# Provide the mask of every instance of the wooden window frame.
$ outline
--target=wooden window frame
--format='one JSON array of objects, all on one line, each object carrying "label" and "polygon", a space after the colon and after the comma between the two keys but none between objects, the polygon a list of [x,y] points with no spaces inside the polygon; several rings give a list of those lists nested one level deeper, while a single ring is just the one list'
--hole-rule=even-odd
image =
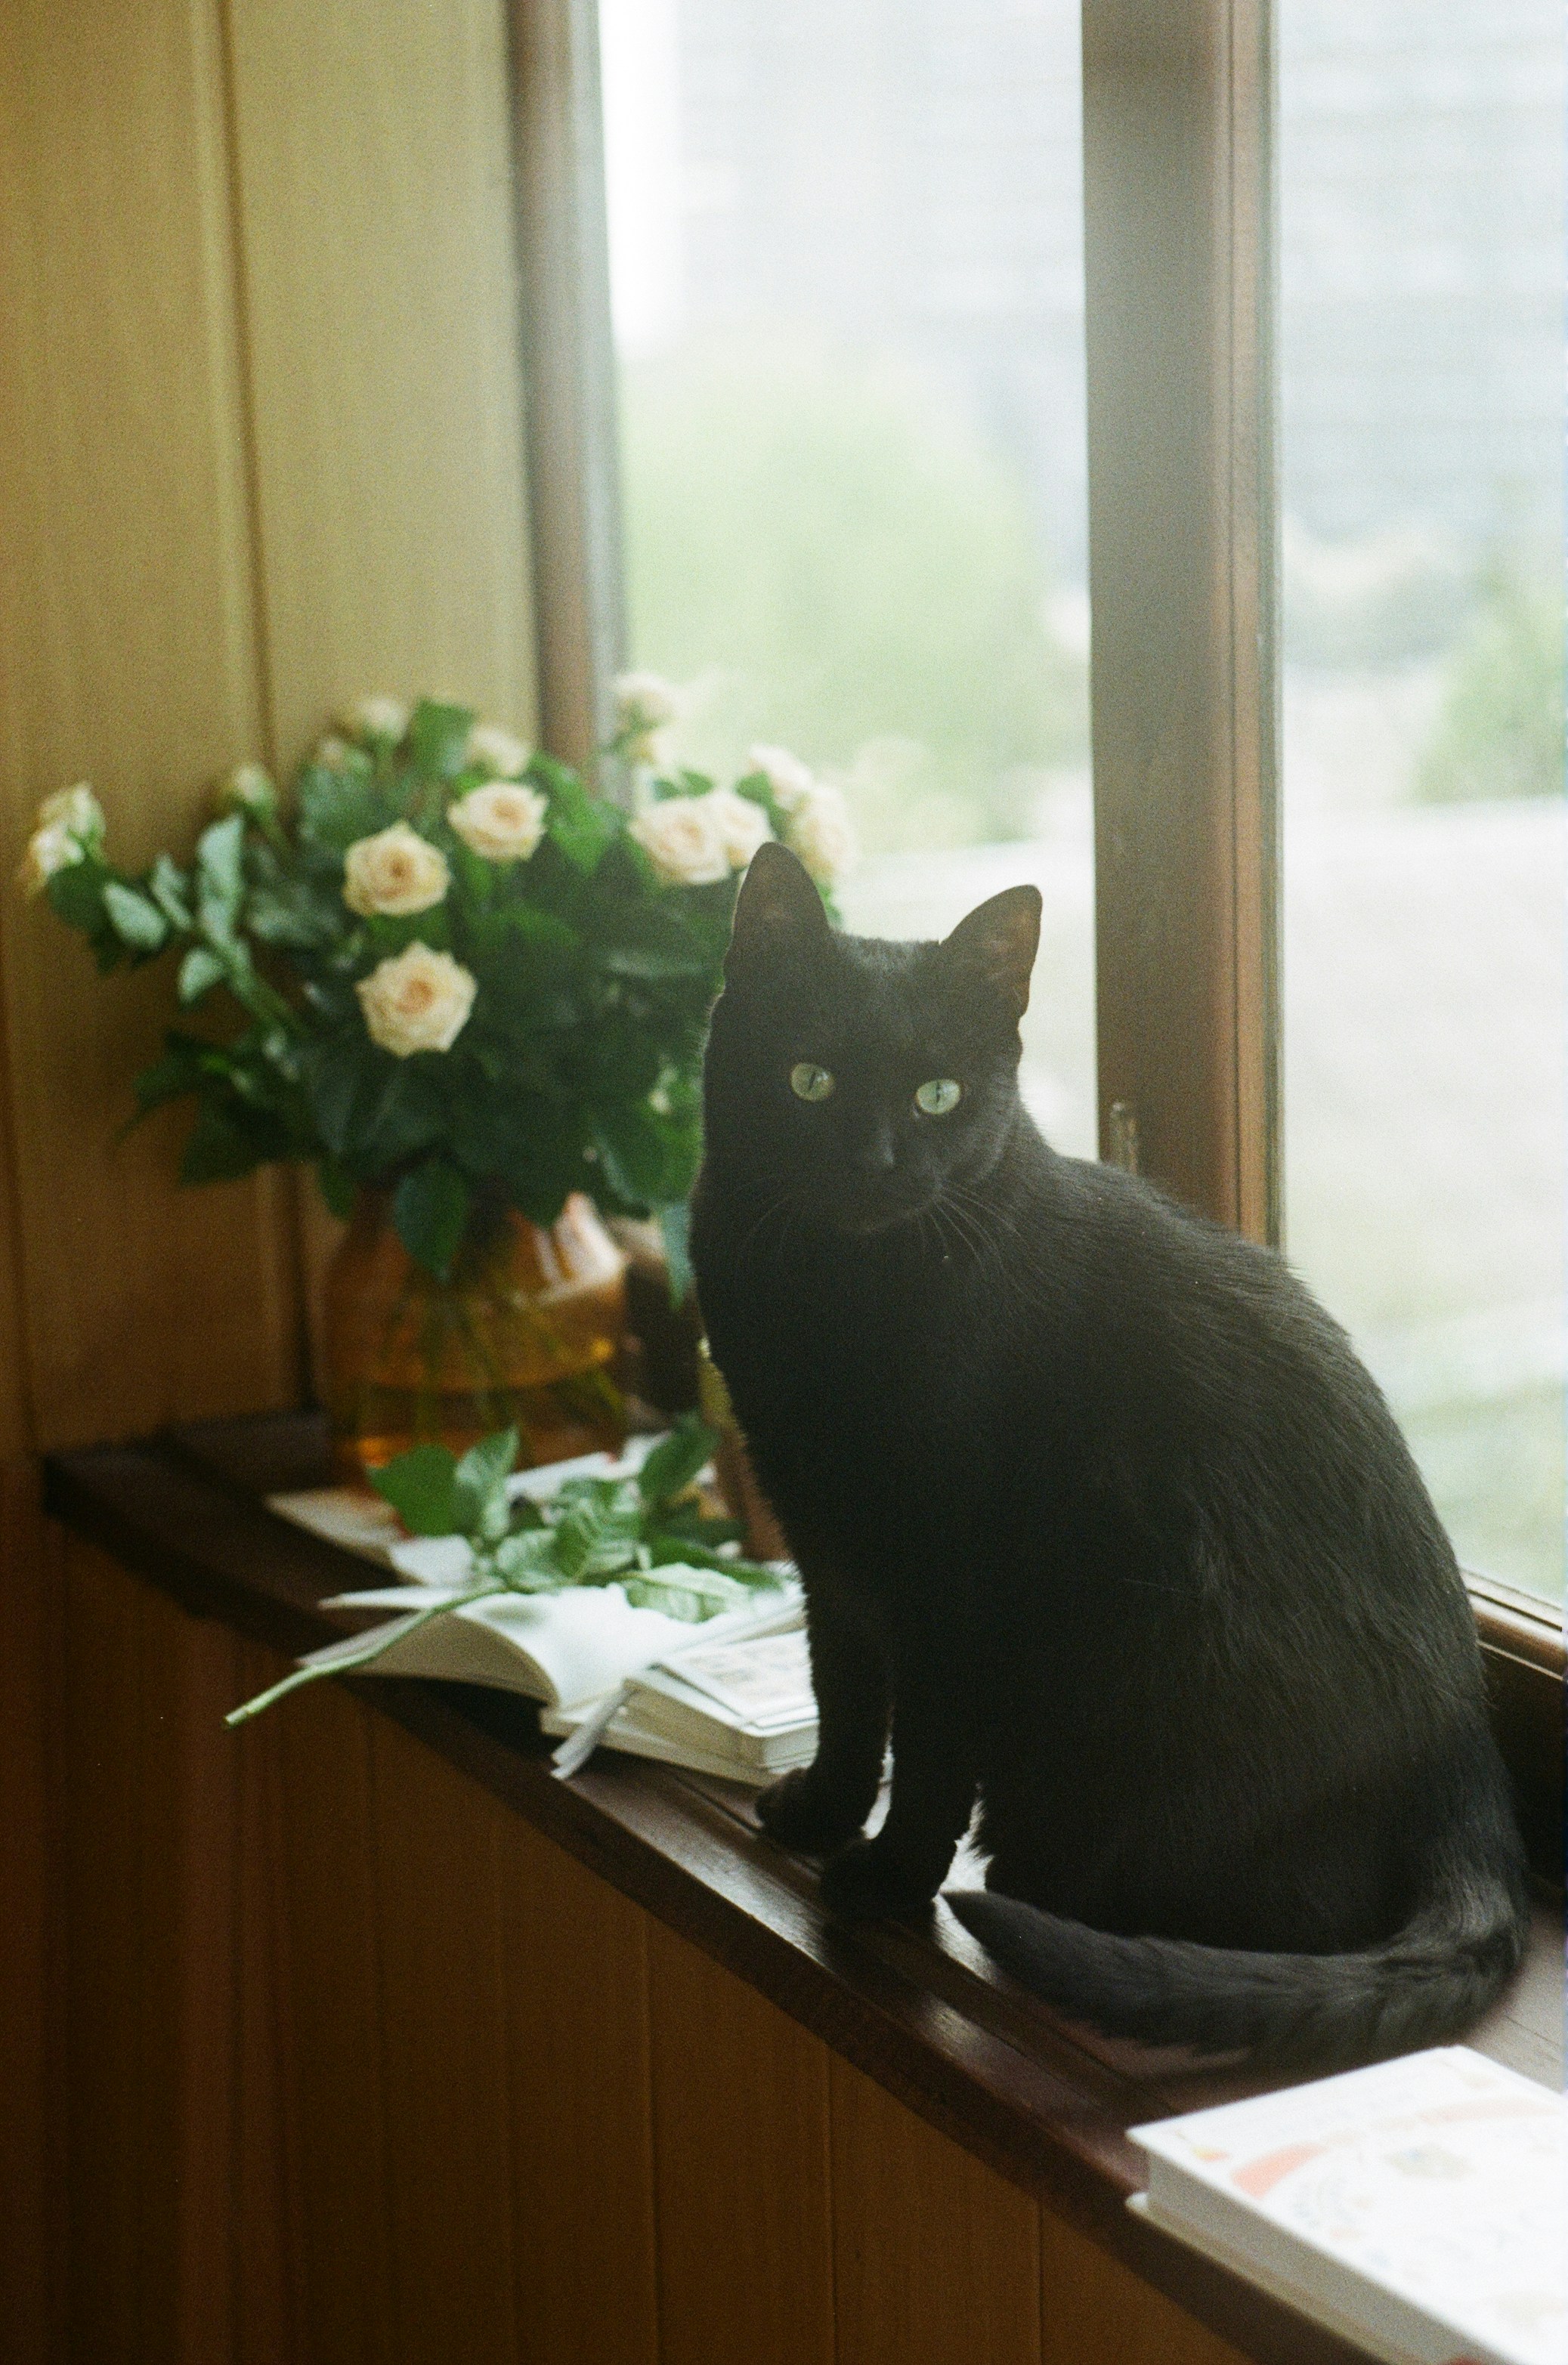
[{"label": "wooden window frame", "polygon": [[[1087,387],[1098,1080],[1101,1153],[1157,1177],[1188,1204],[1271,1245],[1282,1240],[1280,891],[1274,0],[1082,0]],[[554,754],[581,764],[606,735],[610,684],[626,652],[614,358],[611,340],[597,0],[511,0],[518,206],[541,734]],[[1539,1865],[1561,1878],[1564,1642],[1560,1612],[1483,1578],[1468,1578],[1502,1739]]]}]

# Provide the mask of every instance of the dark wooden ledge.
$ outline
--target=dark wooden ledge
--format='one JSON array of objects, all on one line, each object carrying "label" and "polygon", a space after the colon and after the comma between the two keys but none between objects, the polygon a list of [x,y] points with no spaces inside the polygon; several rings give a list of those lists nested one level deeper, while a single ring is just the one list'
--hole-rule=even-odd
[{"label": "dark wooden ledge", "polygon": [[[1260,2365],[1345,2365],[1361,2354],[1143,2224],[1124,2204],[1144,2178],[1127,2125],[1252,2090],[1243,2079],[1195,2068],[1188,2058],[1101,2040],[1063,2023],[992,1968],[943,1906],[929,1928],[837,1924],[822,1911],[812,1868],[776,1849],[756,1832],[744,1789],[603,1752],[568,1785],[553,1778],[529,1704],[478,1687],[364,1677],[353,1687],[619,1890],[739,1976],[941,2130],[1049,2205]],[[344,1631],[347,1619],[319,1610],[319,1599],[364,1579],[364,1564],[268,1514],[263,1494],[323,1482],[326,1436],[316,1417],[292,1414],[181,1429],[147,1443],[62,1453],[46,1465],[46,1504],[51,1514],[186,1608],[290,1655]],[[1518,1981],[1470,2041],[1543,2083],[1562,2083],[1562,1987],[1561,1912],[1543,1892],[1532,1956]]]}]

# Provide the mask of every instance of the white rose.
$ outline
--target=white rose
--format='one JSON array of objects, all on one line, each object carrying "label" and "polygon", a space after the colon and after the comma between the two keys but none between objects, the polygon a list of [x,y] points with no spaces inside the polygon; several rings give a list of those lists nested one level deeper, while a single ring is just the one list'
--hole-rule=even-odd
[{"label": "white rose", "polygon": [[352,738],[375,743],[399,744],[407,733],[410,718],[408,707],[396,698],[383,694],[365,697],[338,716],[339,727]]},{"label": "white rose", "polygon": [[343,899],[350,909],[362,916],[408,914],[427,910],[445,899],[450,882],[450,869],[444,856],[404,822],[399,822],[377,834],[353,843],[346,851]]},{"label": "white rose", "polygon": [[17,884],[29,898],[41,893],[54,873],[84,860],[86,850],[76,835],[57,823],[38,828],[30,837],[17,874]]},{"label": "white rose", "polygon": [[260,764],[245,763],[235,768],[220,783],[217,799],[218,809],[222,813],[241,812],[257,820],[270,819],[276,810],[277,799],[275,788],[268,772]]},{"label": "white rose", "polygon": [[787,813],[792,811],[796,803],[812,790],[815,783],[811,767],[790,751],[780,746],[758,743],[747,750],[746,764],[747,773],[762,773],[779,806]]},{"label": "white rose", "polygon": [[667,759],[667,726],[677,720],[682,710],[681,695],[666,678],[650,672],[630,672],[618,677],[614,684],[618,743],[626,762],[659,767]]},{"label": "white rose", "polygon": [[92,846],[102,840],[106,825],[104,811],[90,785],[84,782],[57,792],[43,801],[37,814],[39,829],[60,828],[85,845]]},{"label": "white rose", "polygon": [[503,781],[519,778],[527,768],[531,753],[524,742],[498,724],[480,723],[472,726],[465,744],[465,763],[467,768],[483,768],[491,779]]},{"label": "white rose", "polygon": [[475,976],[450,956],[416,940],[398,956],[383,960],[369,976],[355,985],[369,1035],[375,1044],[400,1058],[422,1051],[447,1051],[469,1018],[476,991]]},{"label": "white rose", "polygon": [[678,797],[648,805],[629,824],[629,835],[645,850],[661,881],[681,885],[710,883],[728,878],[732,867],[724,840],[721,816],[713,811],[714,797],[707,795],[696,798]]},{"label": "white rose", "polygon": [[817,783],[797,800],[791,811],[786,841],[818,883],[831,887],[855,866],[858,852],[855,833],[841,790],[828,784]]},{"label": "white rose", "polygon": [[329,733],[319,741],[313,753],[313,761],[319,766],[330,770],[369,770],[369,760],[361,750],[349,745],[343,738],[334,733]]},{"label": "white rose", "polygon": [[498,779],[478,786],[449,806],[446,818],[456,834],[475,854],[492,863],[507,863],[529,859],[543,836],[548,807],[545,796],[532,788]]},{"label": "white rose", "polygon": [[628,672],[618,677],[613,684],[618,721],[622,730],[655,729],[676,721],[682,708],[678,691],[666,678],[651,672]]},{"label": "white rose", "polygon": [[730,789],[716,790],[700,801],[710,808],[717,823],[729,865],[735,869],[745,869],[761,845],[773,835],[767,813],[756,801]]}]

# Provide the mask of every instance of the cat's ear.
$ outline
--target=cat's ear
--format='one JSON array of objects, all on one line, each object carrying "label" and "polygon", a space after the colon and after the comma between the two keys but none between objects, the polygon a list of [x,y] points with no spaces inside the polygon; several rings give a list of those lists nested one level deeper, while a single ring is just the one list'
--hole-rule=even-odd
[{"label": "cat's ear", "polygon": [[827,940],[830,931],[821,895],[800,858],[777,841],[767,841],[754,855],[740,889],[734,914],[732,936],[724,964],[726,978],[733,982],[756,967],[770,966],[784,955],[812,950]]},{"label": "cat's ear", "polygon": [[1021,1018],[1027,1007],[1031,970],[1037,952],[1043,900],[1037,888],[1028,885],[1008,889],[988,900],[965,917],[942,944],[939,956],[945,967],[967,981],[981,981],[1002,997],[1015,1017]]}]

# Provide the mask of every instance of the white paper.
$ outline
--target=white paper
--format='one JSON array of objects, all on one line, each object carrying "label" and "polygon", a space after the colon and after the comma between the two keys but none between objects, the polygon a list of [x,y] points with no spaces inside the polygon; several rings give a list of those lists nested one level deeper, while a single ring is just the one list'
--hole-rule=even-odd
[{"label": "white paper", "polygon": [[[698,1631],[719,1639],[775,1619],[793,1597],[790,1588],[768,1591],[695,1630],[690,1624],[629,1603],[620,1585],[570,1587],[550,1595],[498,1594],[466,1605],[395,1641],[364,1669],[364,1673],[440,1677],[500,1685],[561,1708],[585,1705],[682,1646]],[[324,1607],[409,1610],[409,1590],[404,1587],[382,1587],[334,1597]],[[302,1664],[339,1664],[369,1638],[364,1633],[310,1654]],[[432,1605],[435,1597],[462,1588],[428,1586],[409,1617]]]},{"label": "white paper", "polygon": [[643,1680],[656,1683],[667,1666],[681,1689],[694,1692],[719,1709],[726,1720],[757,1732],[815,1721],[816,1706],[812,1684],[807,1637],[802,1624],[786,1632],[732,1642],[700,1642],[649,1669]]},{"label": "white paper", "polygon": [[1128,2132],[1156,2160],[1148,2206],[1158,2223],[1179,2214],[1200,2243],[1210,2236],[1242,2259],[1255,2243],[1260,2261],[1363,2322],[1381,2302],[1395,2339],[1379,2354],[1442,2357],[1461,2348],[1515,2365],[1568,2365],[1568,2154],[1563,2098],[1464,2047],[1446,2047]]}]

